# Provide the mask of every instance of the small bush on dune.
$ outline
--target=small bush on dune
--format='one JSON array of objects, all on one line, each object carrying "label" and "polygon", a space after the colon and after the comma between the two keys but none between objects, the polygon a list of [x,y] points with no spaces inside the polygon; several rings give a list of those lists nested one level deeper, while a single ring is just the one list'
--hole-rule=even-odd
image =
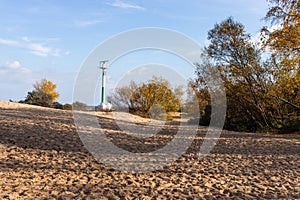
[{"label": "small bush on dune", "polygon": [[72,110],[72,105],[70,104],[64,104],[63,107],[64,110]]}]

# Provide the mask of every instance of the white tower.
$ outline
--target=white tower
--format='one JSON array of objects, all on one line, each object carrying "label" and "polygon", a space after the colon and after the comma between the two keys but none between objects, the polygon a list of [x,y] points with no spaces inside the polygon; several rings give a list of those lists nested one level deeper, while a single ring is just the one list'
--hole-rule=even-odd
[{"label": "white tower", "polygon": [[107,111],[111,110],[112,105],[111,104],[106,102],[105,92],[106,86],[106,72],[108,60],[102,60],[104,61],[100,61],[100,69],[102,69],[102,81],[101,98],[100,109],[103,111]]}]

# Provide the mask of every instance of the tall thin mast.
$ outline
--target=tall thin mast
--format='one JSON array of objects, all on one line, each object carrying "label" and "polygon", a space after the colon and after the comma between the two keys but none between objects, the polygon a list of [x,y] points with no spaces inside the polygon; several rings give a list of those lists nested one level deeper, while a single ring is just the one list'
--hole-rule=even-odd
[{"label": "tall thin mast", "polygon": [[106,88],[105,84],[106,80],[105,81],[106,77],[106,70],[107,68],[106,63],[109,61],[105,60],[104,61],[100,61],[100,69],[102,69],[102,82],[101,97],[101,104],[104,104],[105,102],[105,86]]}]

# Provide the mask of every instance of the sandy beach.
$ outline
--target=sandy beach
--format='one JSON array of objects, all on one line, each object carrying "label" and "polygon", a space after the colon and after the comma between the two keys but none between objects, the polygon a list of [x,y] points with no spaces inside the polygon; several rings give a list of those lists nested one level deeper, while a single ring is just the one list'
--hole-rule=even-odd
[{"label": "sandy beach", "polygon": [[[294,134],[280,135],[256,133],[242,133],[223,131],[211,153],[204,158],[200,158],[198,153],[205,134],[205,127],[200,127],[196,138],[185,154],[176,161],[156,171],[141,173],[132,173],[115,170],[102,163],[98,162],[87,150],[78,136],[71,111],[56,110],[14,103],[0,102],[0,199],[260,199],[300,199],[300,135]],[[107,124],[106,129],[110,135],[118,134],[117,129],[113,127],[112,118],[99,114],[99,118],[103,125]],[[132,143],[128,140],[119,140],[132,148],[140,144]],[[148,143],[142,147],[146,149],[154,146]]]}]

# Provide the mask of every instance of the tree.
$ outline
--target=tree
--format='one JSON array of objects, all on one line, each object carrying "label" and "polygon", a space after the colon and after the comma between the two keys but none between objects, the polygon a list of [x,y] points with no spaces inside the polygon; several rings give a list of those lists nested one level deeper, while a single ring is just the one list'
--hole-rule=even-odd
[{"label": "tree", "polygon": [[[300,103],[300,93],[298,93],[300,86],[300,2],[297,0],[269,0],[270,6],[265,18],[266,21],[271,21],[271,25],[276,25],[277,28],[272,30],[272,26],[269,28],[265,26],[262,30],[265,36],[263,39],[264,43],[264,47],[272,49],[272,57],[271,59],[273,79],[276,84],[275,90],[276,92],[276,97],[283,100],[283,102],[288,102],[290,105],[296,105]],[[298,109],[297,106],[294,106],[294,108]],[[295,96],[299,98],[294,98]]]},{"label": "tree", "polygon": [[154,76],[151,80],[145,83],[137,84],[132,81],[128,86],[118,87],[110,98],[115,107],[127,107],[131,113],[134,113],[146,116],[148,115],[150,110],[153,113],[157,112],[162,109],[166,112],[178,111],[181,106],[181,100],[182,92],[180,88],[171,89],[170,83],[166,80]]},{"label": "tree", "polygon": [[84,103],[77,101],[72,104],[72,109],[75,110],[80,110],[84,111],[88,110],[88,105]]},{"label": "tree", "polygon": [[265,20],[271,21],[273,25],[277,25],[277,29],[271,30],[266,27],[262,28],[267,37],[265,39],[265,44],[275,50],[276,50],[276,54],[281,54],[281,56],[286,56],[291,59],[297,59],[299,64],[300,48],[300,2],[297,0],[269,0],[270,7],[266,15]]},{"label": "tree", "polygon": [[62,105],[55,101],[59,96],[59,94],[55,91],[56,87],[56,84],[52,83],[52,82],[45,79],[43,79],[39,82],[36,82],[33,86],[35,89],[30,92],[28,92],[28,94],[24,101],[19,101],[29,104],[43,106],[45,107],[62,108]]},{"label": "tree", "polygon": [[50,95],[40,91],[32,90],[34,91],[28,92],[28,94],[26,98],[25,97],[24,103],[46,107],[50,107],[50,106],[52,102],[52,97]]},{"label": "tree", "polygon": [[108,101],[110,101],[114,106],[112,107],[119,108],[131,108],[131,109],[135,107],[134,102],[131,100],[132,92],[138,89],[138,85],[133,81],[131,81],[129,85],[116,88],[114,92],[111,96],[108,97]]},{"label": "tree", "polygon": [[[290,123],[299,122],[300,108],[300,2],[297,0],[269,0],[270,6],[265,18],[266,21],[271,21],[271,27],[264,27],[262,31],[264,35],[263,39],[265,48],[270,48],[272,55],[268,63],[270,70],[270,74],[272,74],[272,82],[271,95],[276,99],[275,104],[278,110],[280,124],[283,128],[290,125]],[[271,28],[274,26],[278,28],[273,29]]]},{"label": "tree", "polygon": [[64,104],[63,107],[64,110],[72,110],[72,105],[70,104]]},{"label": "tree", "polygon": [[33,85],[36,91],[38,92],[47,94],[51,96],[51,103],[55,102],[58,98],[59,96],[59,92],[58,94],[55,90],[57,86],[52,82],[46,79],[42,79],[41,81],[37,82]]},{"label": "tree", "polygon": [[[192,97],[193,98],[188,98],[185,103],[186,105],[187,113],[190,113],[192,118],[190,122],[194,123],[195,122],[199,122],[199,115],[200,117],[200,125],[208,126],[210,121],[210,117],[210,113],[206,112],[207,110],[207,106],[210,106],[210,96],[208,88],[204,78],[210,76],[206,73],[208,69],[213,67],[209,60],[208,56],[204,54],[201,55],[203,62],[204,63],[200,64],[196,63],[196,68],[195,73],[197,77],[194,80],[190,80],[188,89],[187,91],[188,97]],[[203,118],[206,118],[206,120],[203,120]],[[209,119],[208,121],[207,119],[208,117]],[[202,122],[205,121],[205,123]],[[194,93],[195,95],[192,94]]]},{"label": "tree", "polygon": [[[208,32],[208,38],[210,42],[203,55],[205,62],[197,65],[196,73],[197,79],[193,82],[197,92],[198,102],[202,101],[202,106],[199,104],[201,115],[200,123],[208,126],[211,110],[210,99],[204,78],[211,69],[218,69],[224,82],[227,98],[227,114],[225,124],[226,129],[242,131],[271,130],[275,130],[280,131],[288,128],[291,131],[300,130],[299,103],[300,96],[299,77],[300,73],[294,61],[288,61],[290,57],[284,57],[280,50],[276,50],[268,60],[262,61],[261,57],[262,49],[258,48],[251,40],[250,35],[245,32],[244,25],[229,18],[215,25],[213,29]],[[278,55],[276,51],[279,51]]]},{"label": "tree", "polygon": [[64,105],[58,102],[53,102],[51,105],[52,108],[59,109],[63,109],[63,107]]},{"label": "tree", "polygon": [[235,21],[231,18],[229,18],[219,24],[215,25],[214,29],[210,30],[208,34],[208,38],[211,42],[210,44],[206,49],[207,55],[213,59],[220,71],[224,81],[228,100],[228,113],[227,122],[231,124],[235,121],[240,120],[245,121],[240,124],[248,124],[253,127],[268,127],[272,125],[270,119],[267,115],[267,105],[265,105],[263,101],[267,88],[264,81],[264,77],[266,76],[266,71],[261,64],[260,51],[251,41],[250,35],[245,32],[244,27],[241,23]]}]

